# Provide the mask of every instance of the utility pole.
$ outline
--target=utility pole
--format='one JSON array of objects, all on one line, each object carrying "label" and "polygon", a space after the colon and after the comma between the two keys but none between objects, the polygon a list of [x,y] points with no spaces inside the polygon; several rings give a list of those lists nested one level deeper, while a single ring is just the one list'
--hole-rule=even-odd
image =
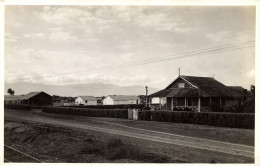
[{"label": "utility pole", "polygon": [[179,78],[180,76],[180,67],[179,69]]},{"label": "utility pole", "polygon": [[145,104],[147,107],[148,99],[148,86],[145,86],[146,90],[146,104]]}]

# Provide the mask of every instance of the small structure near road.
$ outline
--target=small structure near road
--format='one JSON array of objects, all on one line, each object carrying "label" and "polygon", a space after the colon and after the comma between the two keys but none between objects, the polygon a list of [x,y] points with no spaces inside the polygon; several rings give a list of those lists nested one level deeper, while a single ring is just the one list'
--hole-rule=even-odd
[{"label": "small structure near road", "polygon": [[78,96],[80,97],[76,98],[75,103],[77,105],[97,105],[97,99],[93,96]]},{"label": "small structure near road", "polygon": [[140,104],[140,98],[138,96],[122,95],[108,95],[107,97],[103,99],[103,105],[113,105],[128,104]]},{"label": "small structure near road", "polygon": [[52,105],[52,96],[44,92],[31,92],[26,95],[17,95],[13,96],[5,95],[4,98],[4,103],[7,104],[22,104],[38,106],[47,106]]}]

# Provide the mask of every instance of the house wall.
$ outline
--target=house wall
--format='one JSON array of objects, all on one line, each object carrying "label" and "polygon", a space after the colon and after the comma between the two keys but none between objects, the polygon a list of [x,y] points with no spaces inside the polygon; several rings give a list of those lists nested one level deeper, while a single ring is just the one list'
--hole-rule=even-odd
[{"label": "house wall", "polygon": [[122,101],[114,101],[114,105],[125,104],[139,104],[140,102],[140,100],[124,100]]},{"label": "house wall", "polygon": [[172,110],[172,98],[167,98],[166,109],[168,110]]},{"label": "house wall", "polygon": [[226,99],[225,102],[225,106],[233,106],[238,104],[240,102],[238,100],[234,99]]},{"label": "house wall", "polygon": [[38,95],[34,96],[29,99],[28,100],[28,104],[31,105],[41,106],[52,105],[52,96],[49,95],[45,93],[39,93]]},{"label": "house wall", "polygon": [[160,98],[158,97],[154,97],[152,98],[151,99],[151,104],[159,104],[160,102]]},{"label": "house wall", "polygon": [[170,85],[169,88],[178,88],[178,83],[184,83],[185,84],[185,88],[189,87],[193,87],[191,85],[182,79],[180,78],[178,78],[175,82]]},{"label": "house wall", "polygon": [[115,102],[111,99],[113,98],[110,98],[108,95],[103,101],[103,105],[113,105],[114,103]]},{"label": "house wall", "polygon": [[87,102],[80,97],[79,97],[75,100],[75,104],[78,105],[83,105],[81,104],[86,105],[97,105],[97,101],[87,100]]},{"label": "house wall", "polygon": [[83,99],[79,97],[75,99],[75,104],[77,105],[84,104],[83,100],[81,100]]}]

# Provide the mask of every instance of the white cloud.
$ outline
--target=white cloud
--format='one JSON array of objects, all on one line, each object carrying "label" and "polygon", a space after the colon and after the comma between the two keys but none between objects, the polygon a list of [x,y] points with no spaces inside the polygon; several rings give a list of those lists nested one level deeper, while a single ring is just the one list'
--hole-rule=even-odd
[{"label": "white cloud", "polygon": [[50,34],[49,39],[53,42],[81,42],[82,40],[77,38],[76,36],[72,36],[70,33],[66,32],[54,32]]},{"label": "white cloud", "polygon": [[[90,19],[88,18],[92,15],[90,13],[85,10],[75,8],[61,7],[46,7],[45,10],[45,12],[41,13],[41,17],[46,21],[57,25],[61,25],[72,24],[79,20],[81,18],[85,18],[83,17]],[[84,19],[81,19],[82,22],[84,22]]]},{"label": "white cloud", "polygon": [[34,34],[24,34],[24,37],[29,38],[41,38],[45,36],[43,33],[36,33]]},{"label": "white cloud", "polygon": [[251,70],[245,73],[244,75],[250,79],[254,79],[255,77],[255,69],[251,69]]},{"label": "white cloud", "polygon": [[178,27],[174,28],[175,33],[176,32],[185,33],[189,32],[193,30],[192,28],[184,27]]},{"label": "white cloud", "polygon": [[211,40],[218,42],[219,41],[223,41],[227,39],[230,33],[229,31],[219,31],[221,32],[210,33],[205,36]]},{"label": "white cloud", "polygon": [[255,36],[253,31],[246,31],[238,33],[236,40],[237,41],[245,41],[254,40]]},{"label": "white cloud", "polygon": [[5,35],[5,41],[9,42],[13,42],[11,43],[15,42],[19,41],[17,40],[20,39],[20,36],[17,36],[11,33],[6,32]]}]

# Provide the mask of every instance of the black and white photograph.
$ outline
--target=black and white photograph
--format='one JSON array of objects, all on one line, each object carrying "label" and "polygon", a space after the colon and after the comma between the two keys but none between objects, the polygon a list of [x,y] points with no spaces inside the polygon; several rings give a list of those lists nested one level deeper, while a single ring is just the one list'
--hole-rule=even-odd
[{"label": "black and white photograph", "polygon": [[48,5],[43,4],[37,5],[18,4],[4,6],[4,57],[3,105],[3,163],[151,163],[162,163],[181,164],[185,163],[256,164],[255,100],[256,46],[256,5],[189,5],[113,5],[56,4]]}]

